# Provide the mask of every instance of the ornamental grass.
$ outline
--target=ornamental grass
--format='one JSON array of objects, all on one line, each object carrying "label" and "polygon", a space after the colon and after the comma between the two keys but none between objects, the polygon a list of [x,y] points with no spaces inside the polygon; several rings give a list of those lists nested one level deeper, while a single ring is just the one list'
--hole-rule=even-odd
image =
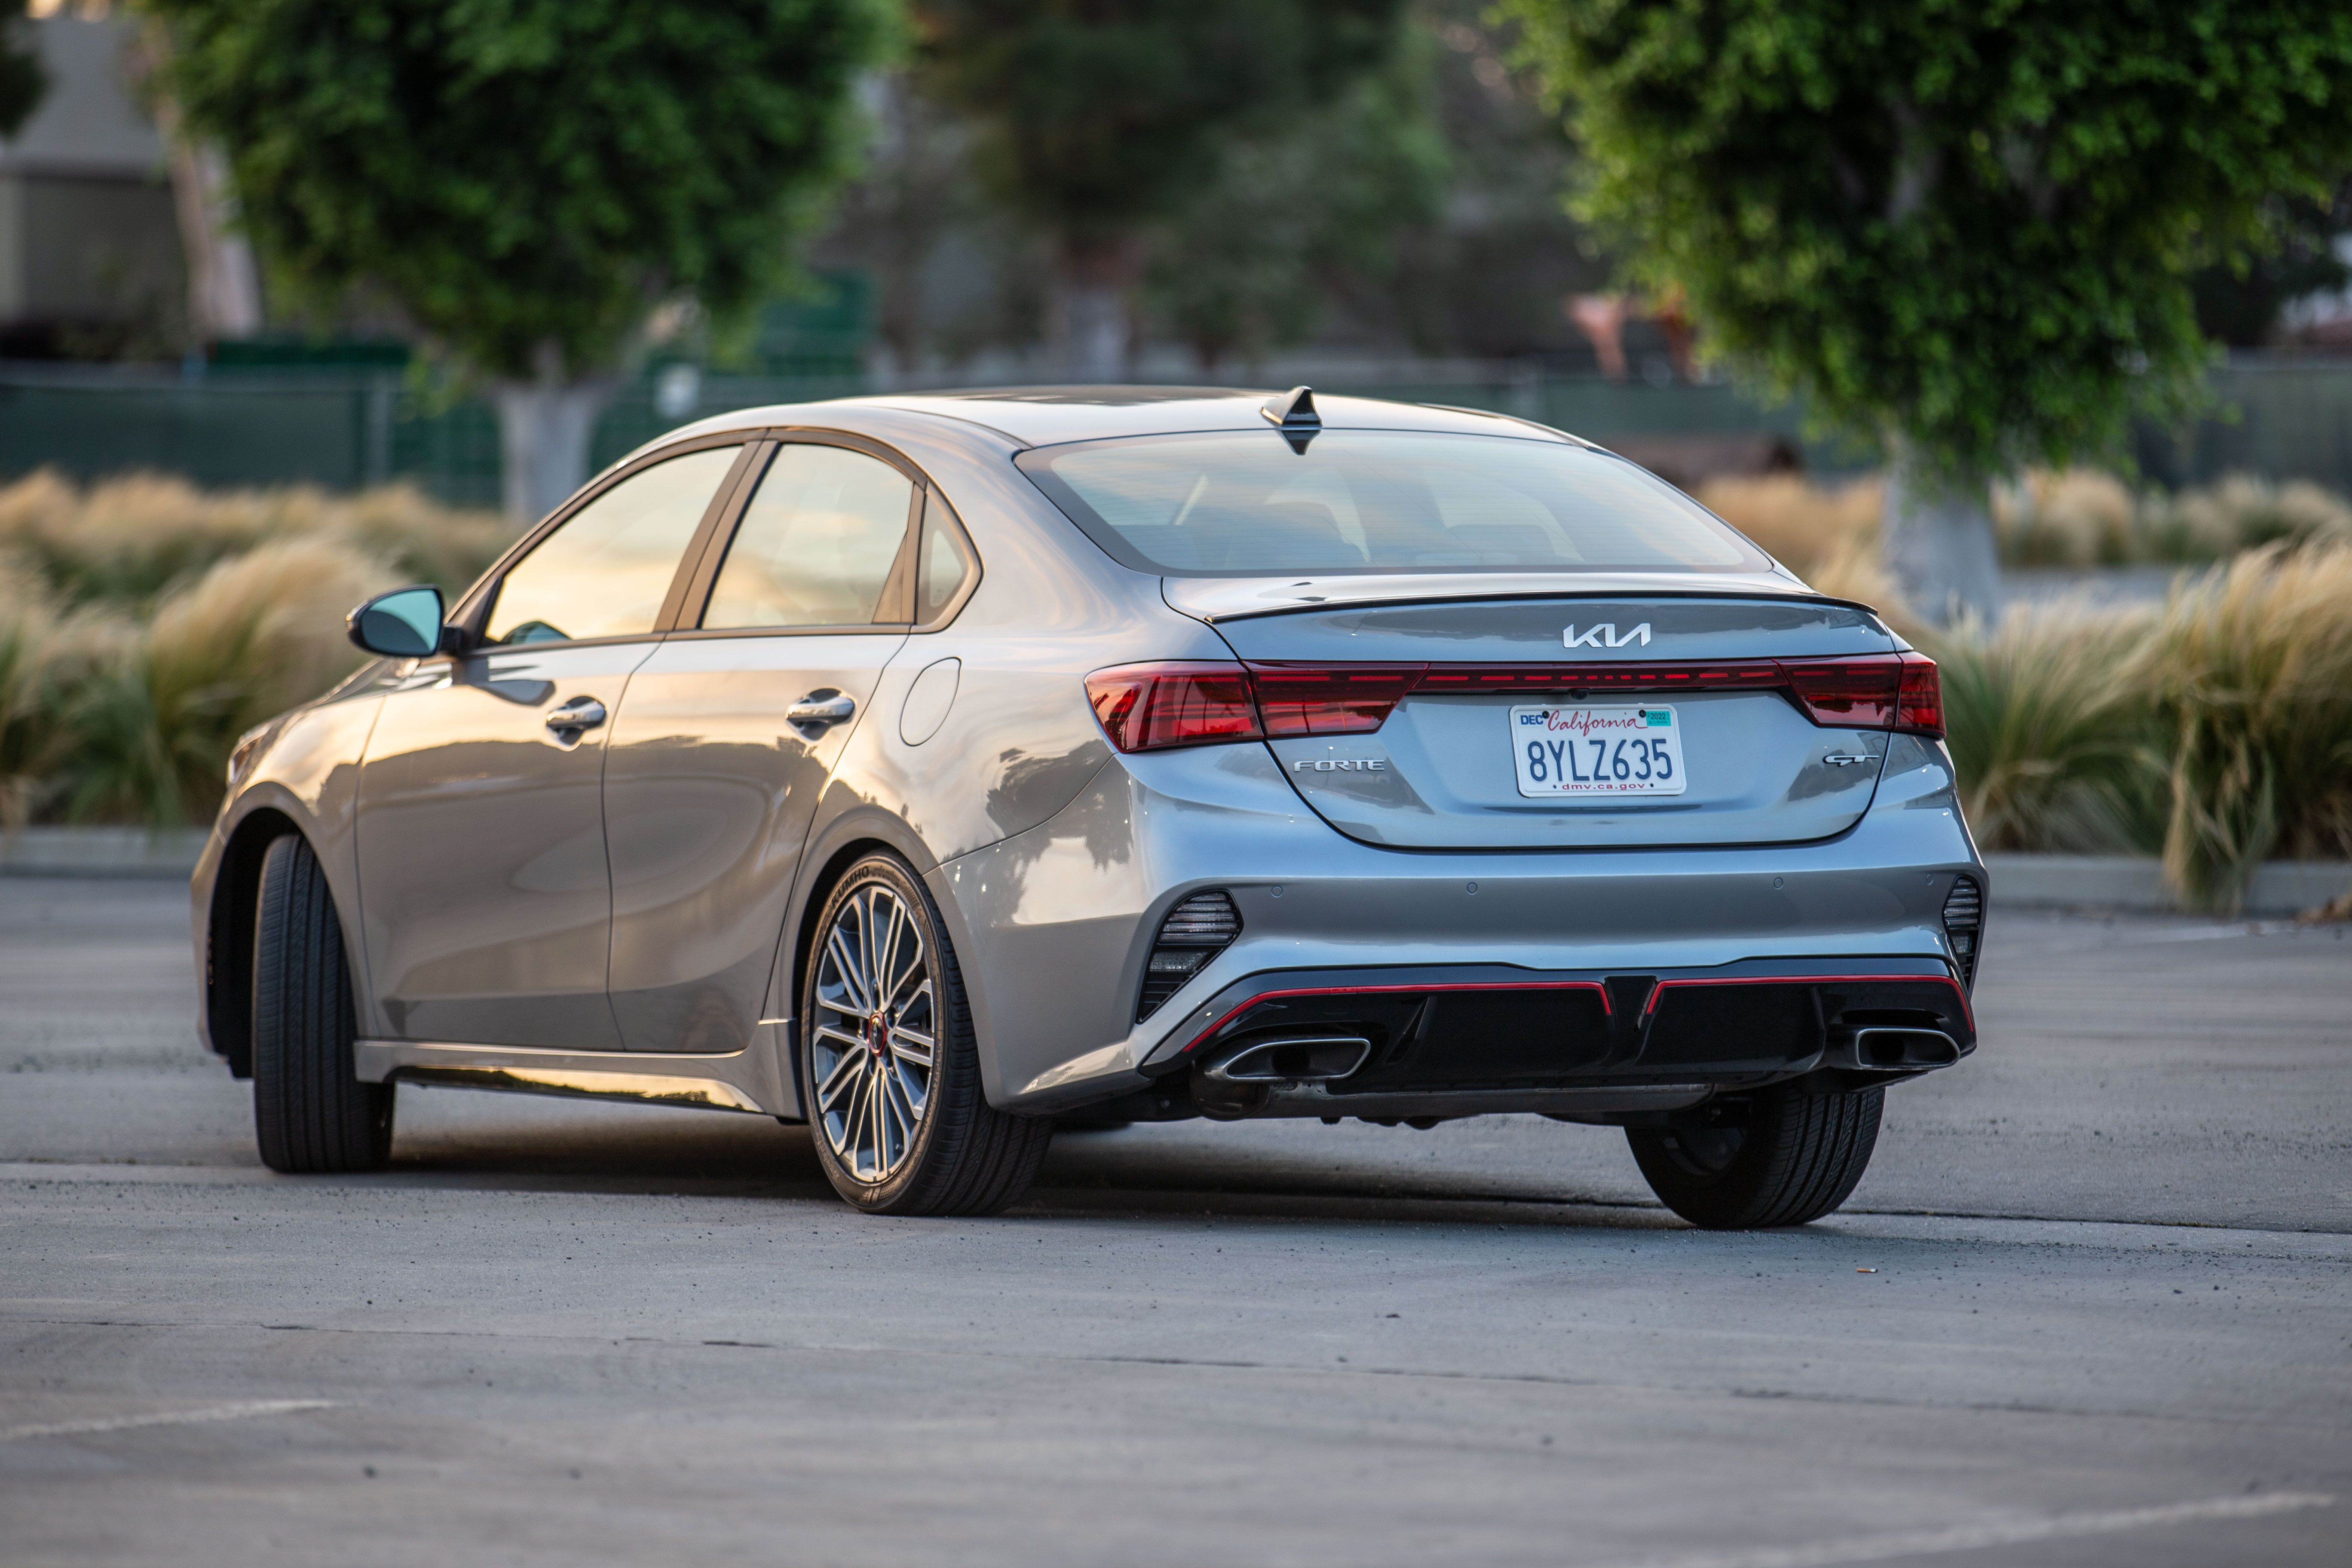
[{"label": "ornamental grass", "polygon": [[2352,542],[2289,547],[2276,544],[2242,554],[2202,581],[2176,588],[2137,668],[2168,748],[2168,809],[2162,850],[2168,879],[2200,908],[2235,909],[2255,869],[2264,858],[2352,857]]},{"label": "ornamental grass", "polygon": [[[2269,531],[2270,538],[2203,572],[2184,571],[2161,606],[2063,602],[2015,608],[1998,625],[1926,629],[1908,618],[1878,562],[1876,486],[1864,482],[1832,491],[1780,478],[1708,486],[1703,498],[1824,591],[1875,605],[1941,664],[1951,749],[1969,819],[1986,848],[2160,854],[2168,881],[2194,907],[2232,910],[2264,858],[2352,858],[2352,527],[2333,498],[2291,486],[2226,485],[2162,501],[2161,523],[2211,547]],[[406,581],[434,581],[454,593],[476,577],[509,536],[495,516],[444,510],[405,486],[341,498],[309,489],[205,494],[174,479],[132,479],[80,489],[46,474],[0,488],[0,829],[49,820],[172,826],[205,820],[217,806],[227,751],[249,726],[331,688],[362,659],[342,637],[342,615],[362,597]],[[2115,488],[2076,475],[2035,493],[2035,528],[2067,531],[2069,561],[2148,536],[2158,502],[2141,498],[2126,516]]]},{"label": "ornamental grass", "polygon": [[176,477],[137,474],[82,486],[46,469],[0,488],[0,552],[17,572],[47,583],[61,605],[100,604],[132,609],[155,604],[172,588],[190,583],[215,564],[272,541],[331,539],[385,562],[408,581],[435,583],[452,595],[479,575],[512,539],[512,531],[498,514],[443,508],[412,485],[397,484],[342,496],[308,486],[207,492]]},{"label": "ornamental grass", "polygon": [[219,802],[226,755],[243,729],[328,689],[362,659],[342,636],[342,615],[362,597],[405,582],[435,582],[454,595],[480,574],[512,536],[497,515],[443,508],[404,484],[341,497],[309,487],[205,493],[179,479],[139,475],[83,487],[45,471],[0,488],[0,829],[40,820],[173,826],[207,818]]}]

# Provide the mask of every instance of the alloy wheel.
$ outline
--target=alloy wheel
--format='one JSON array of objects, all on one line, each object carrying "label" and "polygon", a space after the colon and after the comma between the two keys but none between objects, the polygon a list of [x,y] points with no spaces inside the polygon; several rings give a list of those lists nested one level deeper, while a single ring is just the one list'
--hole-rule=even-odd
[{"label": "alloy wheel", "polygon": [[816,1100],[824,1136],[843,1168],[859,1183],[876,1185],[889,1179],[907,1161],[929,1110],[939,1035],[936,978],[921,926],[889,887],[869,883],[841,905],[824,936],[815,975],[812,1050]]}]

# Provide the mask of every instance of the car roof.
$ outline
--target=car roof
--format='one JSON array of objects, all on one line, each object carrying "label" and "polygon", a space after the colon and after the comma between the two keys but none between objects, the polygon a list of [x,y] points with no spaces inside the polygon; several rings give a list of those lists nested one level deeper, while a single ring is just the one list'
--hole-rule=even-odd
[{"label": "car roof", "polygon": [[[817,410],[869,408],[935,416],[984,426],[1022,446],[1042,446],[1108,437],[1201,431],[1265,429],[1265,405],[1287,395],[1266,390],[1162,385],[1072,385],[876,395],[775,409],[747,408],[696,424],[697,432],[786,423],[805,424]],[[1532,422],[1478,410],[1317,394],[1313,400],[1325,429],[1358,428],[1495,435],[1576,442],[1577,438]]]}]

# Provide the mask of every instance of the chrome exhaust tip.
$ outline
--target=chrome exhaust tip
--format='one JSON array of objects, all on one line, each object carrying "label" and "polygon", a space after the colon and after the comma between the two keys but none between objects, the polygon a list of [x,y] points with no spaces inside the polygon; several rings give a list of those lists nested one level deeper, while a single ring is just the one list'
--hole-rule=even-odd
[{"label": "chrome exhaust tip", "polygon": [[1852,1043],[1853,1065],[1861,1068],[1879,1070],[1908,1070],[1952,1066],[1961,1059],[1962,1051],[1952,1036],[1935,1029],[1916,1027],[1871,1026],[1854,1030]]},{"label": "chrome exhaust tip", "polygon": [[1276,1038],[1254,1044],[1202,1069],[1208,1078],[1227,1083],[1325,1082],[1345,1079],[1359,1068],[1370,1053],[1370,1042],[1360,1036]]}]

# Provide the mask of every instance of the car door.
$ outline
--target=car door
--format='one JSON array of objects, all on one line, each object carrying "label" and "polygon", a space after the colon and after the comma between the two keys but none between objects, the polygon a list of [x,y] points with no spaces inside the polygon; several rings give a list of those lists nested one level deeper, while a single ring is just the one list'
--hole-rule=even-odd
[{"label": "car door", "polygon": [[604,793],[614,892],[610,994],[625,1042],[632,1051],[732,1052],[748,1045],[760,1014],[795,870],[820,795],[915,614],[914,561],[924,486],[891,455],[850,438],[794,437],[771,452],[729,541],[714,541],[698,578],[710,584],[691,630],[682,627],[636,671],[619,712],[607,761]]},{"label": "car door", "polygon": [[470,652],[420,660],[391,690],[370,738],[359,778],[356,829],[365,952],[378,1030],[392,1038],[585,1049],[616,1049],[622,1043],[605,992],[612,897],[604,832],[602,781],[609,720],[685,590],[685,562],[730,497],[746,447],[740,437],[636,465],[568,510],[457,616],[469,632]]}]

